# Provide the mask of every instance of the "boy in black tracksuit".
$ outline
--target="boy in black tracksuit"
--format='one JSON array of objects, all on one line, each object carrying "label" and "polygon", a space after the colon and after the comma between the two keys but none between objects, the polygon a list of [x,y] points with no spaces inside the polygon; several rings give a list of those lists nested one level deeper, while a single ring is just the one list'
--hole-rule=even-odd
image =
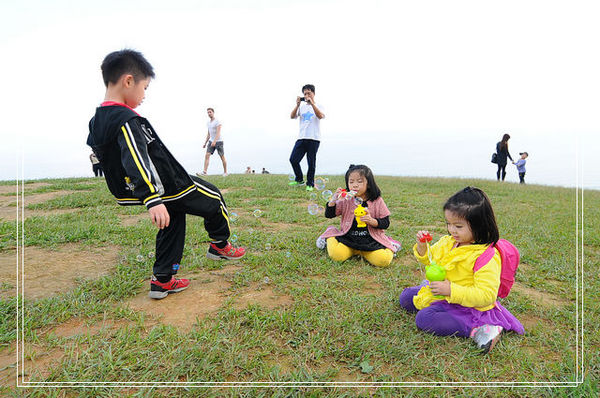
[{"label": "boy in black tracksuit", "polygon": [[205,228],[211,239],[207,255],[210,259],[237,259],[245,255],[245,248],[234,248],[228,241],[230,234],[228,212],[223,198],[218,188],[202,179],[189,175],[163,144],[148,121],[133,110],[143,101],[148,84],[154,76],[153,69],[141,53],[131,50],[120,50],[107,55],[101,67],[106,88],[105,100],[98,108],[89,125],[90,133],[87,140],[102,165],[109,190],[121,205],[144,204],[149,211],[152,221],[159,229],[156,239],[156,259],[151,280],[150,298],[161,299],[172,293],[183,290],[189,286],[189,280],[175,278],[182,256],[185,238],[186,213],[205,218]]}]

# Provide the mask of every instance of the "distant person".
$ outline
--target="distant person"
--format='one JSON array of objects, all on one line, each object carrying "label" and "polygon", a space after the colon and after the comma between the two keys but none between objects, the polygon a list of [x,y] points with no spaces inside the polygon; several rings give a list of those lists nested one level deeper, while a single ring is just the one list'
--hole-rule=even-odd
[{"label": "distant person", "polygon": [[314,190],[314,177],[316,169],[316,156],[320,143],[320,122],[325,116],[320,105],[317,105],[314,99],[315,93],[315,86],[311,84],[307,84],[302,87],[303,97],[297,97],[295,106],[291,113],[291,118],[295,119],[299,117],[299,135],[289,159],[295,174],[295,181],[288,182],[290,186],[304,185],[302,170],[300,164],[300,162],[306,154],[308,165],[306,187],[307,192]]},{"label": "distant person", "polygon": [[102,177],[103,175],[101,164],[95,154],[92,152],[89,157],[92,164],[93,170],[95,177]]},{"label": "distant person", "polygon": [[262,174],[270,174],[263,166],[262,170]]},{"label": "distant person", "polygon": [[209,166],[210,157],[216,149],[221,159],[224,171],[223,174],[224,178],[228,175],[227,170],[227,163],[224,154],[224,146],[221,131],[221,122],[214,117],[214,108],[207,108],[207,112],[209,119],[207,123],[207,128],[208,132],[203,147],[207,149],[205,154],[204,169],[201,175],[207,175],[208,166]]},{"label": "distant person", "polygon": [[[355,255],[361,256],[371,264],[378,267],[385,267],[390,265],[394,254],[400,247],[400,243],[388,237],[385,233],[390,224],[390,212],[381,196],[381,192],[376,183],[371,169],[363,165],[351,165],[345,174],[346,192],[354,191],[353,198],[342,197],[342,188],[338,188],[327,204],[324,217],[329,218],[341,216],[341,224],[340,229],[330,226],[317,240],[317,248],[326,248],[330,258],[335,261],[344,261]],[[359,225],[355,211],[358,207],[354,199],[359,197],[365,214],[359,217],[362,225]]]},{"label": "distant person", "polygon": [[245,174],[251,174],[252,172],[251,168],[249,165],[245,171]]},{"label": "distant person", "polygon": [[512,162],[513,159],[509,152],[508,147],[508,141],[510,138],[510,134],[504,134],[501,141],[497,143],[496,147],[497,161],[498,170],[497,171],[497,180],[500,181],[500,177],[504,182],[506,174],[507,156]]},{"label": "distant person", "polygon": [[211,259],[238,259],[245,255],[245,248],[235,248],[228,241],[230,235],[228,211],[219,189],[213,185],[194,176],[190,176],[166,148],[148,121],[134,110],[145,99],[145,91],[154,75],[153,67],[138,51],[126,49],[109,53],[102,62],[101,69],[106,90],[104,102],[99,106],[89,124],[90,131],[87,142],[102,163],[108,187],[120,205],[146,205],[153,224],[159,228],[156,238],[156,255],[150,285],[150,298],[161,299],[172,293],[181,291],[189,287],[189,279],[175,279],[182,258],[185,240],[186,213],[204,217],[204,226],[211,240],[206,256]]},{"label": "distant person", "polygon": [[528,152],[524,152],[520,153],[521,158],[516,162],[512,163],[517,166],[517,168],[519,175],[520,182],[521,184],[525,184],[525,179],[524,181],[526,171],[525,164],[526,164],[526,160],[528,156]]},{"label": "distant person", "polygon": [[501,254],[495,247],[490,260],[476,269],[476,261],[488,248],[500,239],[495,217],[489,198],[482,190],[470,186],[452,195],[446,202],[443,207],[448,233],[430,247],[423,237],[430,236],[428,231],[418,231],[413,251],[417,260],[427,266],[433,261],[443,266],[446,271],[446,279],[442,281],[424,281],[421,285],[407,288],[402,291],[399,299],[401,307],[410,312],[416,312],[416,324],[419,329],[440,336],[458,336],[473,339],[479,348],[488,354],[499,339],[502,331],[512,330],[519,334],[525,333],[522,324],[506,309],[497,300],[500,285],[501,265]]}]

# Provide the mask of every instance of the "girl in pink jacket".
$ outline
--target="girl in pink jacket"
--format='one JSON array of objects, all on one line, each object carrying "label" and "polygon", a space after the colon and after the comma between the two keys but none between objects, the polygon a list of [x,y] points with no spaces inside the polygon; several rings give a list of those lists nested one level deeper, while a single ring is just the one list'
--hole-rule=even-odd
[{"label": "girl in pink jacket", "polygon": [[[381,197],[381,192],[375,181],[372,171],[366,165],[351,165],[345,175],[346,187],[347,192],[356,192],[352,199],[347,196],[342,197],[344,190],[339,187],[328,203],[325,213],[326,218],[341,216],[341,224],[339,229],[331,226],[317,239],[317,247],[322,248],[327,247],[328,255],[335,261],[344,261],[354,255],[358,255],[366,259],[370,264],[380,267],[390,266],[394,254],[400,247],[400,243],[386,236],[384,230],[388,228],[390,223],[389,218],[390,212]],[[355,210],[359,205],[363,206],[365,215],[355,216]],[[357,218],[361,221],[359,225]]]}]

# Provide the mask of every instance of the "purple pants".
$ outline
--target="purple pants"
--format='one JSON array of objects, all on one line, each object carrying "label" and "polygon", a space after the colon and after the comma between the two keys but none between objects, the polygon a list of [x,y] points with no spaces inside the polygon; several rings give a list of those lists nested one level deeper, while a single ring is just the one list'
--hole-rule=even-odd
[{"label": "purple pants", "polygon": [[452,304],[444,300],[434,302],[429,306],[419,311],[418,312],[413,303],[413,298],[424,284],[404,289],[399,298],[400,304],[403,308],[410,312],[417,312],[416,320],[417,327],[422,330],[436,335],[443,336],[455,335],[463,337],[469,337],[470,333],[473,328],[487,324],[501,326],[506,330],[511,330],[519,334],[524,334],[524,328],[517,318],[512,314],[497,301],[495,307],[486,311],[480,311],[474,308],[466,307],[456,304]]},{"label": "purple pants", "polygon": [[413,297],[416,295],[423,285],[405,288],[399,298],[400,305],[409,312],[417,312],[415,321],[418,328],[424,331],[432,333],[436,335],[443,336],[457,335],[463,337],[469,337],[471,328],[458,320],[449,313],[441,306],[433,304],[419,311],[413,304]]}]

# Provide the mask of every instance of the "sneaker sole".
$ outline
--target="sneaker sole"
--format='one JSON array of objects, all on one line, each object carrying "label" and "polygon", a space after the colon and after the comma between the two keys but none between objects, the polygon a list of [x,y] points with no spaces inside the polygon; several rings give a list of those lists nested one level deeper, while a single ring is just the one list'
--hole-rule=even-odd
[{"label": "sneaker sole", "polygon": [[150,291],[148,296],[152,299],[156,299],[157,300],[165,298],[170,293],[176,293],[184,290],[188,288],[190,286],[185,286],[187,287],[184,287],[167,291]]},{"label": "sneaker sole", "polygon": [[245,256],[246,253],[245,252],[242,256],[236,257],[230,257],[225,255],[221,255],[210,253],[212,252],[207,252],[206,257],[213,260],[236,260],[241,258]]}]

